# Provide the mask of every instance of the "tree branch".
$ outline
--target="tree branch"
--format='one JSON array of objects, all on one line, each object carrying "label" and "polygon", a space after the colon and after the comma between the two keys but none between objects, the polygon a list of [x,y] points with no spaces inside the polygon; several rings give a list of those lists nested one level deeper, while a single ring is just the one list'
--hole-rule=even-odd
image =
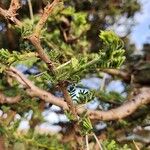
[{"label": "tree branch", "polygon": [[[37,50],[39,56],[47,65],[50,71],[52,71],[54,74],[54,66],[52,62],[49,58],[47,54],[44,51],[44,50],[41,45],[39,36],[40,32],[42,29],[49,16],[49,14],[53,11],[54,7],[58,4],[59,0],[55,0],[50,4],[49,2],[47,5],[44,9],[44,11],[39,21],[36,26],[34,31],[30,36],[26,37],[35,47]],[[10,6],[8,10],[3,10],[5,9],[0,8],[0,15],[4,16],[6,19],[10,20],[15,24],[21,27],[23,25],[21,21],[19,21],[16,17],[16,12],[20,7],[19,1],[17,0],[12,0]]]},{"label": "tree branch", "polygon": [[60,0],[55,0],[50,4],[49,2],[44,9],[43,13],[40,19],[35,28],[35,31],[34,32],[36,36],[39,36],[40,32],[42,29],[49,16],[49,15],[53,10],[57,4],[58,4]]},{"label": "tree branch", "polygon": [[62,91],[64,95],[64,99],[67,103],[69,110],[72,114],[73,116],[73,122],[74,120],[73,125],[73,127],[71,135],[72,133],[76,142],[76,147],[77,147],[79,148],[80,146],[80,150],[84,149],[82,148],[83,144],[82,146],[81,142],[83,139],[83,138],[80,134],[80,127],[78,123],[78,116],[77,112],[76,107],[73,103],[72,99],[67,89],[67,85],[65,82],[61,83],[60,82],[60,86]]},{"label": "tree branch", "polygon": [[75,120],[77,120],[77,115],[76,108],[73,103],[71,96],[70,96],[68,91],[67,90],[67,85],[66,87],[65,83],[60,83],[60,86],[64,96],[64,99],[67,103],[69,110],[71,111],[73,115]]},{"label": "tree branch", "polygon": [[11,0],[11,3],[9,8],[8,11],[12,13],[10,14],[12,14],[16,15],[16,11],[20,8],[20,5],[19,0]]},{"label": "tree branch", "polygon": [[19,83],[23,85],[26,90],[27,94],[32,97],[38,97],[46,102],[48,102],[58,106],[64,109],[65,110],[69,109],[68,108],[67,103],[63,101],[65,100],[63,98],[59,98],[48,92],[44,90],[39,88],[33,84],[30,80],[26,78],[23,74],[13,67],[11,67],[5,72],[9,75],[16,79]]},{"label": "tree branch", "polygon": [[21,97],[20,96],[10,97],[5,96],[0,90],[0,104],[11,104],[19,102],[21,99]]},{"label": "tree branch", "polygon": [[39,36],[42,29],[50,14],[53,10],[56,5],[58,4],[59,0],[55,0],[50,4],[49,2],[47,5],[44,9],[44,11],[39,21],[36,26],[34,31],[31,35],[26,38],[31,41],[31,42],[36,48],[40,58],[46,63],[50,71],[52,71],[54,74],[54,67],[53,62],[49,59],[48,55],[44,52],[44,50],[41,45]]},{"label": "tree branch", "polygon": [[15,24],[19,26],[22,26],[22,22],[17,19],[16,17],[17,13],[16,12],[20,7],[19,1],[17,0],[12,0],[10,6],[8,10],[2,9],[0,6],[0,15],[4,16],[4,18],[7,18],[5,19],[10,20]]},{"label": "tree branch", "polygon": [[49,15],[57,4],[58,4],[59,0],[55,0],[50,4],[49,2],[47,5],[44,9],[44,11],[39,21],[36,26],[34,31],[30,36],[26,37],[35,47],[36,48],[40,58],[46,63],[50,71],[52,71],[54,74],[54,67],[53,62],[49,59],[48,55],[44,52],[44,50],[41,45],[39,36],[40,34],[40,32],[42,29],[49,16]]},{"label": "tree branch", "polygon": [[50,71],[54,72],[54,67],[53,62],[49,59],[48,55],[44,52],[44,50],[41,45],[40,40],[34,33],[33,34],[27,37],[27,38],[35,47],[37,51],[39,56],[41,59],[42,60],[45,62],[48,67]]},{"label": "tree branch", "polygon": [[[92,110],[88,110],[84,108],[76,108],[78,114],[80,114],[86,111],[89,116],[90,119],[99,120],[115,120],[124,118],[130,115],[134,112],[142,105],[144,105],[150,103],[150,87],[143,87],[136,93],[135,93],[132,99],[130,99],[120,106],[116,108],[106,111]],[[46,102],[49,102],[60,107],[64,110],[69,110],[69,108],[67,104],[64,100],[64,98],[61,98],[57,97],[50,93],[44,90],[37,87],[20,72],[16,69],[14,67],[10,67],[7,71],[6,73],[11,76],[13,77],[21,84],[25,87],[28,95],[32,97],[38,97]]]},{"label": "tree branch", "polygon": [[89,109],[88,114],[90,118],[90,119],[101,120],[116,120],[124,118],[130,115],[137,110],[140,106],[145,105],[149,103],[150,103],[150,88],[148,87],[141,87],[143,88],[139,89],[138,93],[136,93],[136,95],[131,99],[130,99],[120,106],[116,108],[106,111],[100,111],[96,110],[98,111],[93,110],[95,111],[90,110]]},{"label": "tree branch", "polygon": [[108,74],[113,75],[111,76],[116,76],[122,79],[127,82],[130,82],[131,78],[130,74],[124,71],[117,69],[97,69]]}]

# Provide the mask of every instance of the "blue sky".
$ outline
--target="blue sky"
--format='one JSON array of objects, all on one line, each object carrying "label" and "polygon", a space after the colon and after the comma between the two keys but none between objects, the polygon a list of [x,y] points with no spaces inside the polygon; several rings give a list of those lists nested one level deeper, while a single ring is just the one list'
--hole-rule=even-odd
[{"label": "blue sky", "polygon": [[149,42],[150,44],[150,38],[148,41],[148,37],[150,37],[150,27],[149,29],[150,23],[150,0],[139,0],[142,5],[142,8],[140,12],[135,15],[135,19],[137,24],[134,28],[133,26],[132,32],[130,37],[132,41],[136,44],[137,48],[140,49],[142,48],[142,44],[146,42]]}]

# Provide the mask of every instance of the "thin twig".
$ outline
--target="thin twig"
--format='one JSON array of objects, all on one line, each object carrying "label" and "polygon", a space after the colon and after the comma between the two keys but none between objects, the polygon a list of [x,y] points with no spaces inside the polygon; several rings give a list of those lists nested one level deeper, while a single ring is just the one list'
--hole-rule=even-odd
[{"label": "thin twig", "polygon": [[87,133],[85,137],[86,141],[86,150],[90,150],[89,147],[88,136]]},{"label": "thin twig", "polygon": [[29,8],[30,16],[31,20],[33,21],[34,19],[32,6],[31,0],[27,0]]},{"label": "thin twig", "polygon": [[127,82],[130,82],[131,78],[130,73],[126,72],[122,70],[116,69],[105,69],[99,68],[101,69],[96,69],[98,70],[104,72],[113,76],[116,76],[122,79]]},{"label": "thin twig", "polygon": [[1,15],[7,19],[13,21],[11,22],[15,22],[13,23],[19,26],[22,26],[22,22],[16,18],[17,13],[15,12],[20,8],[20,4],[18,0],[12,0],[10,6],[8,10],[2,9],[0,6],[0,15]]},{"label": "thin twig", "polygon": [[10,6],[8,10],[10,12],[15,15],[16,15],[16,11],[20,8],[20,5],[19,0],[11,0]]},{"label": "thin twig", "polygon": [[105,72],[104,75],[102,79],[102,81],[100,87],[100,91],[103,91],[105,87],[106,76]]},{"label": "thin twig", "polygon": [[71,60],[67,61],[66,63],[64,63],[56,68],[55,71],[57,71],[63,68],[71,63]]},{"label": "thin twig", "polygon": [[100,142],[95,134],[93,132],[93,135],[100,149],[100,150],[104,150],[103,149]]},{"label": "thin twig", "polygon": [[140,149],[137,145],[133,139],[133,143],[136,149],[136,150],[140,150]]}]

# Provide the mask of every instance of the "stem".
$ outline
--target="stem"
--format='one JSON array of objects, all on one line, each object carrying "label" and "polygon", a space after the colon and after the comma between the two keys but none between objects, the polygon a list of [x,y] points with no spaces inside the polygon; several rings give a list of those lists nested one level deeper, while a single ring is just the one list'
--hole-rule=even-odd
[{"label": "stem", "polygon": [[27,0],[29,8],[30,16],[31,20],[33,21],[34,18],[33,13],[32,5],[31,0]]},{"label": "stem", "polygon": [[72,99],[68,91],[67,92],[67,88],[62,82],[61,87],[61,89],[63,93],[65,101],[66,101],[70,110],[73,115],[75,120],[77,120],[78,116],[77,115],[76,108],[73,103]]},{"label": "stem", "polygon": [[104,75],[101,83],[100,90],[101,91],[103,91],[105,87],[106,75],[105,73]]},{"label": "stem", "polygon": [[88,141],[88,137],[87,133],[85,137],[86,141],[86,150],[89,150],[89,145]]},{"label": "stem", "polygon": [[79,71],[82,69],[90,67],[92,65],[96,64],[99,60],[101,58],[97,57],[99,58],[96,58],[82,66],[80,70]]},{"label": "stem", "polygon": [[59,66],[54,70],[57,71],[63,68],[72,62],[70,61],[72,60],[68,61],[65,63]]},{"label": "stem", "polygon": [[137,145],[133,139],[133,143],[136,149],[136,150],[140,150],[140,149]]},{"label": "stem", "polygon": [[100,150],[104,150],[103,149],[100,142],[95,134],[93,132],[93,135],[100,149]]}]

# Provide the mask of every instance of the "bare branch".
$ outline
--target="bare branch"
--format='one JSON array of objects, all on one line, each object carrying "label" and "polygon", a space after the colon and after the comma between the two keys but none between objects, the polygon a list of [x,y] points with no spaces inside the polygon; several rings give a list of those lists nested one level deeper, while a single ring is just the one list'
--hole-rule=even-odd
[{"label": "bare branch", "polygon": [[16,25],[21,26],[22,26],[21,20],[20,22],[16,17],[17,13],[16,12],[20,7],[20,5],[19,0],[12,0],[10,6],[8,10],[2,9],[0,6],[0,15],[4,16],[6,19],[10,20],[16,24]]},{"label": "bare branch", "polygon": [[37,51],[39,56],[41,59],[42,60],[46,63],[49,69],[49,70],[53,71],[54,69],[53,63],[52,62],[49,58],[48,56],[44,51],[44,50],[41,45],[40,40],[35,34],[31,34],[33,35],[27,37],[28,40],[31,41],[31,42],[35,47]]},{"label": "bare branch", "polygon": [[149,103],[150,103],[150,88],[148,87],[144,87],[140,89],[139,89],[138,93],[131,99],[127,101],[127,102],[120,106],[116,108],[106,111],[96,111],[88,110],[88,114],[91,119],[100,120],[116,120],[124,118],[130,115],[137,110],[140,106],[145,105]]},{"label": "bare branch", "polygon": [[44,90],[39,88],[33,84],[30,80],[26,78],[23,74],[13,67],[10,67],[6,72],[6,73],[14,78],[21,84],[25,87],[23,88],[26,88],[27,94],[32,97],[38,97],[46,102],[48,102],[58,106],[64,109],[64,110],[68,109],[67,103],[63,101],[65,100],[63,98],[59,98],[48,92]]},{"label": "bare branch", "polygon": [[71,96],[70,97],[68,90],[67,92],[67,88],[65,84],[66,83],[60,83],[60,86],[64,96],[65,101],[66,101],[70,111],[71,111],[75,119],[77,119],[77,115],[76,108],[73,103]]},{"label": "bare branch", "polygon": [[98,69],[101,71],[109,74],[113,76],[116,76],[122,79],[127,82],[130,82],[131,78],[130,74],[127,72],[117,69]]},{"label": "bare branch", "polygon": [[5,96],[1,91],[0,94],[0,104],[7,104],[5,103],[10,104],[11,104],[19,102],[21,99],[21,97],[20,96],[10,97]]},{"label": "bare branch", "polygon": [[42,29],[49,16],[49,14],[53,11],[54,7],[58,4],[59,0],[55,0],[50,4],[49,2],[47,5],[44,9],[44,11],[40,19],[35,28],[35,32],[33,32],[37,35],[35,36],[39,36],[40,32]]},{"label": "bare branch", "polygon": [[[144,87],[140,89],[139,90],[137,93],[135,93],[134,97],[122,105],[118,107],[107,111],[91,110],[87,110],[84,108],[77,108],[77,113],[80,114],[84,112],[85,111],[87,111],[88,116],[89,114],[90,119],[99,120],[115,120],[119,119],[124,118],[130,115],[134,112],[142,105],[144,105],[150,103],[150,87]],[[8,68],[7,74],[15,78],[21,84],[26,88],[27,92],[28,95],[32,97],[38,97],[42,100],[49,102],[60,107],[64,110],[68,110],[69,108],[67,104],[64,100],[65,99],[57,97],[50,93],[44,90],[37,87],[20,72],[14,68],[12,67],[11,66],[9,70]]]},{"label": "bare branch", "polygon": [[20,5],[19,0],[11,0],[11,3],[9,8],[8,11],[15,15],[16,15],[16,11],[20,8]]}]

